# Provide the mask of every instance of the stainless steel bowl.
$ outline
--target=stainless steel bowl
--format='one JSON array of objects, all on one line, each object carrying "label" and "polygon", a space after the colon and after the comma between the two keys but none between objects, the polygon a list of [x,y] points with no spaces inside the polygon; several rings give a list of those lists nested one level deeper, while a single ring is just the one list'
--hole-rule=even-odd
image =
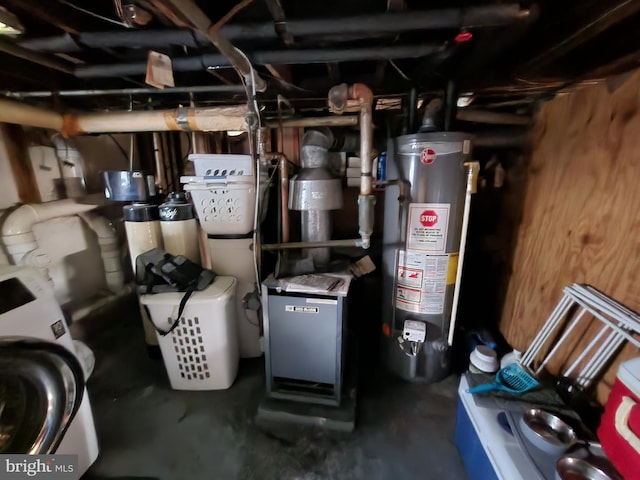
[{"label": "stainless steel bowl", "polygon": [[557,416],[544,410],[533,408],[525,411],[521,418],[521,430],[526,439],[536,447],[545,452],[554,455],[558,455],[566,451],[567,449],[578,441],[575,431],[565,422]]},{"label": "stainless steel bowl", "polygon": [[624,480],[608,461],[602,457],[598,457],[592,456],[585,459],[568,456],[559,458],[556,464],[556,480]]}]

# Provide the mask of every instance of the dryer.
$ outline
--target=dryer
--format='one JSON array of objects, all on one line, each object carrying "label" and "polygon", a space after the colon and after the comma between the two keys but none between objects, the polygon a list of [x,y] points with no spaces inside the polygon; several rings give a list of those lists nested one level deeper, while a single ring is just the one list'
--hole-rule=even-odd
[{"label": "dryer", "polygon": [[[41,273],[34,269],[2,265],[0,269],[0,341],[18,337],[24,337],[54,344],[52,350],[63,347],[77,357],[75,349],[62,312],[54,296],[53,290],[48,281]],[[94,422],[89,399],[85,385],[77,385],[83,392],[81,403],[66,431],[55,453],[78,455],[78,468],[81,476],[97,458],[99,451]]]}]

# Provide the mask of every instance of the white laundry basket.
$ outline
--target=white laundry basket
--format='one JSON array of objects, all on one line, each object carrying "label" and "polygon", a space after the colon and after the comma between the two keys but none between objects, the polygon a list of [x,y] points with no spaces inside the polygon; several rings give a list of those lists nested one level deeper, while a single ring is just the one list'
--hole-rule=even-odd
[{"label": "white laundry basket", "polygon": [[[239,356],[237,325],[235,319],[235,300],[236,278],[228,276],[218,276],[210,286],[204,290],[192,294],[185,306],[180,324],[174,331],[165,336],[157,335],[167,373],[172,388],[178,390],[214,390],[230,388],[237,375]],[[185,293],[172,292],[141,295],[140,302],[147,307],[151,319],[158,328],[167,331],[177,316],[179,304]]]}]

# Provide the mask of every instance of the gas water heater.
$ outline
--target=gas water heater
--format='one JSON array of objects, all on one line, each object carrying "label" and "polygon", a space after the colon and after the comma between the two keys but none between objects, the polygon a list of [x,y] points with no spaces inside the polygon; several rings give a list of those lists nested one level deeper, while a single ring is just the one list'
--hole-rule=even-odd
[{"label": "gas water heater", "polygon": [[464,163],[470,158],[471,135],[455,132],[429,132],[402,136],[388,141],[387,178],[399,180],[409,188],[399,190],[391,185],[386,187],[383,244],[383,326],[385,359],[389,369],[398,376],[411,381],[435,382],[446,376],[450,369],[450,353],[449,332],[461,237],[467,180]]}]

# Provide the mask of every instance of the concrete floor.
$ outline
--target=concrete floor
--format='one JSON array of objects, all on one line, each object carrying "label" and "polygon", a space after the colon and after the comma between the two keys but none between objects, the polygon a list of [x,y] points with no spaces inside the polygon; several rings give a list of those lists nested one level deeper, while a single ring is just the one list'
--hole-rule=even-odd
[{"label": "concrete floor", "polygon": [[457,378],[453,376],[436,385],[428,386],[404,383],[386,375],[374,362],[360,367],[356,431],[351,434],[328,434],[324,432],[291,430],[266,431],[255,424],[255,413],[264,391],[263,359],[242,361],[237,381],[229,390],[213,392],[178,392],[170,389],[162,362],[147,357],[135,298],[130,298],[74,326],[75,334],[81,336],[96,354],[96,368],[88,384],[101,451],[99,458],[84,478],[88,480],[138,478],[207,480],[216,479],[273,480],[368,479],[449,479],[464,480],[466,475],[454,441]]}]

